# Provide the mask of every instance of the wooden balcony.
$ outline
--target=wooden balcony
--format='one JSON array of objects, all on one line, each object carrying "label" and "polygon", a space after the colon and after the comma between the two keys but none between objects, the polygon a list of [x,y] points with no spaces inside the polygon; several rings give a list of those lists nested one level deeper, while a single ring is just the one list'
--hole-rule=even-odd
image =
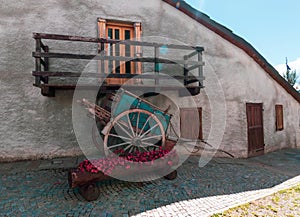
[{"label": "wooden balcony", "polygon": [[[203,68],[204,64],[202,58],[203,47],[137,41],[123,41],[100,38],[93,38],[76,36],[51,34],[33,33],[33,37],[36,42],[35,51],[31,54],[35,59],[35,69],[32,73],[35,78],[34,86],[41,88],[42,95],[51,97],[55,97],[55,90],[60,89],[72,89],[77,88],[98,90],[104,94],[118,89],[126,83],[126,89],[147,89],[148,92],[154,92],[157,90],[176,90],[180,91],[186,88],[193,95],[199,94],[202,87],[203,89]],[[97,67],[87,70],[85,66],[91,62]],[[161,49],[169,51],[174,54],[169,57],[163,51],[162,55]],[[181,85],[174,84],[169,80],[176,79]],[[150,69],[151,73],[144,73]],[[147,80],[147,82],[141,82],[141,80]],[[81,81],[77,82],[80,77]]]}]

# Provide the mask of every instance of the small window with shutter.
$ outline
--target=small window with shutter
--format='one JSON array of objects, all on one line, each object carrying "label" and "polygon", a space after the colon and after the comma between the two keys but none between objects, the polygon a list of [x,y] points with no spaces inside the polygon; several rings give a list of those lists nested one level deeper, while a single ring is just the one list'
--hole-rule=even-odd
[{"label": "small window with shutter", "polygon": [[280,131],[284,129],[283,114],[283,106],[281,105],[275,105],[276,122],[276,131]]}]

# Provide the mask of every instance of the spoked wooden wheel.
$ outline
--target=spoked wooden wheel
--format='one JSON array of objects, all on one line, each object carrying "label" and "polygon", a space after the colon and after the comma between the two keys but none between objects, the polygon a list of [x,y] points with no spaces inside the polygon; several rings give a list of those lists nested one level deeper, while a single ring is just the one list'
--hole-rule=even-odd
[{"label": "spoked wooden wheel", "polygon": [[156,115],[142,109],[132,109],[124,112],[118,115],[110,124],[108,128],[104,137],[104,146],[105,154],[108,155],[112,153],[116,153],[125,155],[130,153],[139,152],[147,152],[152,150],[156,150],[165,145],[165,131],[163,126],[161,122]]}]

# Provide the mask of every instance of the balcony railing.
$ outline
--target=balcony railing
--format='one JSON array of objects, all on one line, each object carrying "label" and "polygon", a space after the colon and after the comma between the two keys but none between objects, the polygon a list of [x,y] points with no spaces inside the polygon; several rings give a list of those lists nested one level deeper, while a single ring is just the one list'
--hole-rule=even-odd
[{"label": "balcony railing", "polygon": [[[35,78],[34,86],[41,88],[41,93],[46,96],[55,96],[55,90],[60,89],[89,88],[87,89],[95,88],[104,93],[118,89],[127,81],[141,74],[138,78],[146,79],[150,82],[138,83],[132,84],[132,88],[145,88],[155,91],[155,88],[166,89],[179,89],[186,88],[194,95],[199,93],[201,88],[203,88],[203,69],[204,63],[202,60],[203,47],[161,43],[134,41],[125,40],[125,41],[65,35],[33,33],[36,44],[35,51],[31,54],[35,59],[35,69],[32,73]],[[120,65],[128,63],[130,61],[132,71],[123,73],[116,69]],[[178,85],[167,85],[161,80],[173,78],[183,84],[179,87]],[[79,77],[82,77],[94,80],[96,82],[81,82],[77,83]],[[93,69],[86,70],[86,64],[91,61],[97,66]],[[129,55],[125,52],[119,52],[122,50],[126,51],[125,46],[132,48],[133,52]],[[161,49],[170,51],[172,57],[168,57]],[[148,74],[144,74],[145,71],[149,72],[149,67],[153,73]],[[112,53],[113,46],[115,46],[115,51],[120,51]],[[161,66],[166,66],[163,71]],[[130,81],[127,85],[130,89]],[[143,54],[148,52],[148,56]],[[114,70],[111,66],[115,66]]]}]

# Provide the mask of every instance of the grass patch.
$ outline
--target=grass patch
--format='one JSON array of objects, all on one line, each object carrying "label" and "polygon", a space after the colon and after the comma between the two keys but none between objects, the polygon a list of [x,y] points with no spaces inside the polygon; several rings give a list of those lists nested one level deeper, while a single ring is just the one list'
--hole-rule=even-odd
[{"label": "grass patch", "polygon": [[272,199],[273,203],[279,204],[277,203],[281,200],[280,199],[279,195],[274,195],[274,197]]},{"label": "grass patch", "polygon": [[[292,188],[283,190],[282,190],[274,194],[264,198],[232,208],[231,208],[224,212],[212,215],[212,217],[221,217],[248,216],[249,212],[253,216],[276,216],[283,212],[284,216],[295,217],[293,214],[286,215],[284,208],[291,209],[289,208],[298,209],[299,205],[300,197],[300,184]],[[286,207],[282,204],[287,203],[294,207]],[[266,215],[261,215],[260,211],[265,214]]]},{"label": "grass patch", "polygon": [[224,215],[221,213],[217,213],[219,214],[214,214],[210,217],[222,217]]},{"label": "grass patch", "polygon": [[274,207],[272,205],[268,205],[267,208],[268,209],[276,213],[279,211]]}]

